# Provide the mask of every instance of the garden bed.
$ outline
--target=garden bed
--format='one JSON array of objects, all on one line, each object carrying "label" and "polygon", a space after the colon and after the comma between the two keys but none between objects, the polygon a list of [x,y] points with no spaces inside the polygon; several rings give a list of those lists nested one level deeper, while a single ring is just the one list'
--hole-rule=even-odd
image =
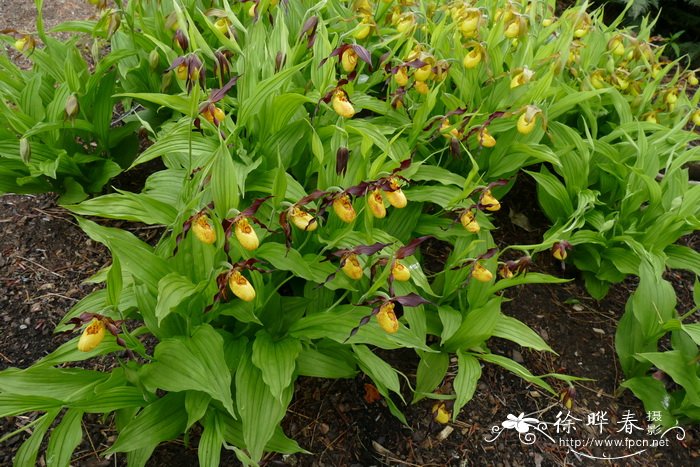
[{"label": "garden bed", "polygon": [[[431,404],[426,401],[407,407],[408,428],[393,417],[381,400],[368,404],[365,399],[365,378],[332,381],[307,378],[300,381],[284,425],[287,433],[313,454],[289,457],[270,456],[264,465],[560,465],[579,462],[566,448],[543,440],[531,446],[521,444],[514,432],[505,434],[494,444],[486,442],[492,426],[501,424],[508,414],[534,413],[555,405],[543,413],[542,419],[552,423],[562,406],[541,390],[502,370],[486,367],[474,398],[468,403],[445,440],[439,440],[443,427],[431,423]],[[3,325],[0,340],[0,370],[12,366],[25,368],[73,336],[51,333],[64,313],[94,287],[81,283],[110,263],[109,251],[89,239],[78,227],[68,212],[56,206],[54,195],[34,196],[3,196],[0,200],[0,321]],[[577,384],[573,414],[585,420],[588,414],[602,409],[610,414],[609,438],[620,439],[618,421],[625,410],[631,410],[640,420],[646,416],[642,404],[627,392],[617,398],[614,391],[622,379],[621,369],[610,362],[615,358],[614,331],[634,283],[619,284],[602,302],[591,299],[577,279],[562,285],[527,285],[512,290],[503,312],[528,324],[546,339],[559,356],[524,351],[507,341],[495,340],[492,351],[521,361],[537,375],[556,371],[594,380]],[[531,186],[523,192],[513,192],[503,200],[505,208],[499,219],[499,237],[525,243],[542,234],[541,215],[527,200]],[[624,460],[624,465],[692,465],[700,456],[700,430],[689,428],[683,441],[673,440],[668,448],[655,448]],[[114,465],[114,460],[103,461],[100,455],[115,438],[109,423],[92,416],[85,422],[86,438],[74,455],[74,465]],[[197,464],[197,436],[191,436],[188,446],[181,441],[162,444],[148,465],[189,466]],[[678,293],[680,312],[692,308],[692,276],[672,270],[668,275]],[[417,361],[412,350],[398,355],[387,352],[384,357],[414,381]],[[25,432],[5,442],[0,459],[0,465],[10,465],[13,454],[26,436]],[[531,233],[512,223],[507,213],[509,209],[530,219]],[[1,432],[7,433],[28,423],[27,417],[4,420]],[[547,272],[575,277],[575,271],[562,271],[555,262],[536,266]],[[124,225],[144,238],[152,238],[153,230],[140,225]],[[89,362],[95,369],[115,364],[113,359],[106,357]],[[606,451],[608,456],[627,456],[636,450],[618,449]],[[698,249],[699,234],[684,239],[687,244]],[[588,435],[580,425],[578,436],[584,440]],[[592,455],[602,455],[602,451],[589,450]],[[118,464],[125,459],[117,454]]]}]

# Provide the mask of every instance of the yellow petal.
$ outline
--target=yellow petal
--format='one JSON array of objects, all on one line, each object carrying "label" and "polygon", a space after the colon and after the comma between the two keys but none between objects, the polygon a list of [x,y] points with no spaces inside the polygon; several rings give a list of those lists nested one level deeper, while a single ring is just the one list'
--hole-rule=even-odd
[{"label": "yellow petal", "polygon": [[234,294],[239,298],[244,301],[249,302],[255,299],[256,295],[255,289],[253,287],[250,283],[239,271],[235,271],[229,278],[229,286]]},{"label": "yellow petal", "polygon": [[105,332],[105,327],[102,320],[94,318],[88,325],[83,332],[78,343],[78,350],[84,352],[88,352],[96,348],[101,343],[104,338]]}]

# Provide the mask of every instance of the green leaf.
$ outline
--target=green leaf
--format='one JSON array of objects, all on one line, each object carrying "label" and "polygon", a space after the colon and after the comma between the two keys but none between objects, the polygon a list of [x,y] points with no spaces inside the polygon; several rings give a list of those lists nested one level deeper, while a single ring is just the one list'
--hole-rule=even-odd
[{"label": "green leaf", "polygon": [[700,275],[700,252],[688,247],[674,244],[667,247],[663,252],[667,255],[666,264],[669,268],[676,269],[681,269],[690,271],[697,275]]},{"label": "green leaf", "polygon": [[158,281],[170,271],[166,261],[155,255],[151,247],[128,232],[120,229],[101,226],[84,218],[76,217],[81,228],[91,239],[104,244],[110,249],[113,255],[118,256],[122,269],[142,281],[153,291],[157,290]]},{"label": "green leaf", "polygon": [[175,309],[180,304],[189,297],[200,291],[202,287],[194,284],[187,278],[177,273],[173,272],[160,279],[158,286],[158,301],[156,306],[155,313],[159,323]]},{"label": "green leaf", "polygon": [[527,368],[508,358],[494,354],[481,354],[477,357],[484,362],[495,364],[513,373],[517,376],[546,390],[551,394],[556,394],[556,391],[547,383],[541,378],[533,375]]},{"label": "green leaf", "polygon": [[286,337],[280,340],[274,340],[267,331],[261,330],[256,335],[252,349],[252,362],[262,373],[262,378],[269,388],[273,396],[281,402],[284,390],[289,387],[292,382],[296,359],[301,350],[301,344],[299,340],[292,337]]},{"label": "green leaf", "polygon": [[302,349],[297,358],[296,365],[297,372],[302,376],[333,379],[346,378],[353,378],[357,373],[356,369],[351,366],[343,359],[339,359],[315,349],[306,347]]},{"label": "green leaf", "polygon": [[400,386],[397,372],[386,362],[372,352],[365,345],[353,345],[352,347],[357,359],[359,365],[363,372],[369,376],[376,383],[380,384],[397,394],[401,397]]},{"label": "green leaf", "polygon": [[538,351],[548,351],[556,354],[535,331],[517,319],[501,314],[493,331],[493,336],[509,340],[518,344],[524,347],[528,347]]},{"label": "green leaf", "polygon": [[416,386],[412,403],[415,403],[422,399],[428,394],[432,393],[443,381],[449,365],[449,354],[445,352],[435,353],[419,352],[420,358],[416,376]]},{"label": "green leaf", "polygon": [[63,207],[77,214],[91,216],[99,216],[104,218],[125,220],[144,223],[150,225],[171,225],[177,217],[177,211],[174,206],[170,205],[144,194],[137,194],[119,190],[117,194],[110,194],[87,200],[77,205],[67,205]]},{"label": "green leaf", "polygon": [[238,185],[236,182],[237,171],[235,169],[232,157],[226,146],[222,144],[215,156],[215,160],[212,167],[210,188],[212,193],[212,199],[214,203],[215,209],[221,219],[226,218],[230,210],[238,207],[239,199]]},{"label": "green leaf", "polygon": [[55,409],[48,412],[39,418],[37,423],[33,427],[33,432],[22,444],[16,454],[13,463],[17,466],[32,466],[36,465],[36,459],[42,442],[46,433],[59,413],[59,409]]},{"label": "green leaf", "polygon": [[123,278],[120,264],[117,256],[112,257],[112,264],[107,275],[107,303],[116,309],[119,304],[119,300],[123,286]]},{"label": "green leaf", "polygon": [[198,327],[194,332],[191,338],[183,337],[175,337],[163,339],[155,348],[154,357],[155,363],[142,367],[142,381],[148,386],[159,388],[169,391],[180,391],[193,390],[205,392],[214,399],[220,401],[229,413],[234,417],[231,392],[231,374],[228,369],[224,357],[224,340],[211,326],[205,324]]},{"label": "green leaf", "polygon": [[676,424],[676,418],[669,410],[667,401],[671,400],[663,382],[650,376],[643,376],[629,379],[621,383],[620,386],[631,390],[637,398],[639,398],[643,403],[646,411],[656,411],[661,413],[661,419],[660,424],[665,427],[670,427]]},{"label": "green leaf", "polygon": [[470,310],[464,318],[459,328],[449,340],[445,344],[446,348],[450,350],[465,349],[481,344],[490,338],[501,315],[500,310],[501,298],[493,298],[483,306]]},{"label": "green leaf", "polygon": [[198,447],[198,453],[199,465],[202,467],[218,467],[220,464],[221,450],[224,440],[221,418],[217,411],[213,410],[208,412],[202,424],[203,430]]},{"label": "green leaf", "polygon": [[254,94],[244,101],[241,106],[238,113],[238,125],[245,126],[249,124],[252,117],[260,112],[267,100],[283,87],[287,84],[288,80],[295,74],[309,64],[309,60],[288,68],[260,82],[256,83]]},{"label": "green leaf", "polygon": [[271,264],[275,269],[285,271],[290,271],[300,278],[318,283],[322,283],[326,277],[316,269],[312,269],[302,257],[299,252],[294,249],[287,250],[283,244],[274,242],[265,242],[256,251],[256,257],[264,260]]},{"label": "green leaf", "polygon": [[524,284],[553,284],[570,282],[572,279],[558,278],[551,275],[533,272],[529,272],[517,275],[508,279],[503,279],[498,281],[490,287],[489,292],[495,293],[506,288]]},{"label": "green leaf", "polygon": [[272,437],[279,423],[283,418],[293,393],[291,384],[285,391],[281,402],[274,397],[263,380],[261,371],[253,363],[249,351],[240,361],[236,374],[236,403],[242,422],[245,444],[252,459],[258,462],[261,458],[265,447]]},{"label": "green leaf", "polygon": [[443,327],[441,335],[441,340],[443,343],[449,340],[460,327],[462,320],[462,314],[457,310],[447,305],[438,305],[438,313]]},{"label": "green leaf", "polygon": [[696,405],[700,404],[700,381],[698,379],[694,362],[687,360],[681,351],[677,350],[659,352],[639,353],[637,357],[647,360],[659,369],[668,375],[679,385],[686,391],[686,397],[691,403]]},{"label": "green leaf", "polygon": [[130,452],[145,448],[153,449],[161,442],[175,438],[183,432],[187,421],[187,414],[183,408],[185,393],[171,392],[147,406],[121,430],[116,441],[104,454],[108,455],[118,452]]},{"label": "green leaf", "polygon": [[193,391],[191,390],[186,392],[185,403],[185,407],[188,417],[186,428],[186,431],[205,415],[212,398],[209,394],[199,391]]},{"label": "green leaf", "polygon": [[458,349],[457,353],[458,363],[458,372],[454,382],[454,388],[456,396],[453,413],[453,420],[455,420],[461,409],[473,396],[477,386],[478,381],[481,376],[481,366],[478,360],[471,354]]},{"label": "green leaf", "polygon": [[539,202],[548,218],[553,221],[563,218],[568,218],[574,210],[571,200],[567,191],[563,184],[542,165],[540,173],[528,171],[524,171],[534,178],[538,185],[537,189]]},{"label": "green leaf", "polygon": [[124,93],[120,94],[116,94],[115,97],[130,97],[136,99],[154,103],[161,106],[175,110],[185,115],[189,115],[191,105],[189,99],[185,97],[158,93]]},{"label": "green leaf", "polygon": [[109,374],[96,371],[73,368],[31,367],[24,370],[10,368],[0,372],[0,392],[31,396],[39,396],[50,397],[68,403],[79,400],[92,394],[96,387],[104,382],[109,378]]},{"label": "green leaf", "polygon": [[48,467],[59,466],[66,466],[70,464],[72,453],[82,440],[82,426],[81,424],[83,412],[75,409],[68,409],[64,414],[60,423],[52,431],[46,453],[46,464]]}]

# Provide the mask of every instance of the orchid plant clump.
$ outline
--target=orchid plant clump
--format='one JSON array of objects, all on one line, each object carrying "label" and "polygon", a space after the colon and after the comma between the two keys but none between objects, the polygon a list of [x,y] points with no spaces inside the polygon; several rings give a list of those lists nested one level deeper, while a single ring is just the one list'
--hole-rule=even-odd
[{"label": "orchid plant clump", "polygon": [[[34,410],[42,414],[14,462],[33,465],[47,429],[63,414],[52,435],[69,441],[49,444],[47,456],[68,460],[82,433],[80,421],[85,412],[113,413],[119,435],[106,454],[126,453],[129,465],[144,465],[158,444],[201,426],[198,452],[201,465],[218,465],[222,448],[233,450],[242,462],[254,466],[266,451],[306,452],[280,429],[297,377],[352,378],[360,371],[370,378],[394,415],[405,422],[398,400],[405,402],[399,373],[373,351],[412,347],[420,357],[411,400],[434,399],[432,414],[437,424],[455,420],[474,394],[483,363],[501,366],[555,396],[577,378],[564,375],[535,376],[521,364],[490,351],[487,341],[495,335],[536,351],[554,352],[533,329],[500,311],[506,288],[532,283],[556,283],[564,280],[529,270],[542,254],[574,262],[588,239],[576,229],[599,222],[593,189],[582,190],[573,205],[574,183],[596,156],[610,158],[630,129],[657,131],[659,138],[688,121],[697,100],[681,92],[687,76],[662,63],[646,26],[636,35],[603,25],[600,12],[577,6],[554,18],[554,1],[394,2],[368,0],[313,2],[171,0],[128,2],[100,14],[121,19],[108,36],[97,34],[101,20],[64,25],[109,44],[120,86],[112,91],[153,143],[131,163],[130,169],[160,157],[165,168],[149,176],[141,193],[115,192],[68,206],[87,235],[110,248],[113,264],[93,278],[106,286],[82,299],[65,317],[58,331],[86,324],[82,333],[28,369],[0,372],[3,417]],[[491,234],[506,193],[523,173],[538,180],[540,201],[553,226],[540,244],[497,247]],[[164,228],[158,243],[149,245],[127,231],[104,226],[83,216],[130,220]],[[62,369],[62,364],[115,354],[120,362],[108,371]],[[421,246],[439,242],[449,253],[438,271],[426,272]],[[456,356],[456,377],[448,384],[452,356]],[[652,163],[635,168],[635,172],[651,172]],[[678,153],[684,137],[674,136]],[[604,163],[592,170],[611,172]],[[577,150],[588,158],[570,157]]]}]

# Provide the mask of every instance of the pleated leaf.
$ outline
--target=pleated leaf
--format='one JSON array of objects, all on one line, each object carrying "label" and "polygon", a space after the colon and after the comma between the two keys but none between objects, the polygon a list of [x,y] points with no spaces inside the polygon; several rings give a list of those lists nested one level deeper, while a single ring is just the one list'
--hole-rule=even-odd
[{"label": "pleated leaf", "polygon": [[193,334],[191,338],[181,337],[166,338],[156,346],[154,357],[155,363],[143,367],[143,382],[148,386],[159,388],[169,391],[182,391],[193,390],[205,392],[214,399],[220,401],[230,414],[234,415],[231,392],[231,374],[227,368],[224,356],[224,344],[223,339],[210,325],[201,325]]},{"label": "pleated leaf", "polygon": [[281,402],[273,396],[262,378],[262,372],[253,364],[250,353],[241,359],[236,375],[236,403],[242,422],[243,439],[251,458],[257,462],[261,459],[265,447],[272,437],[279,423],[284,416],[293,392],[291,385],[284,393]]},{"label": "pleated leaf", "polygon": [[273,396],[282,402],[283,390],[290,386],[295,368],[295,362],[301,350],[301,345],[300,341],[292,337],[286,337],[283,339],[275,341],[264,329],[256,334],[252,349],[252,362],[262,373],[262,377],[264,381],[268,386]]},{"label": "pleated leaf", "polygon": [[64,414],[62,420],[53,430],[50,437],[46,455],[46,463],[47,467],[52,467],[56,466],[61,467],[70,465],[71,455],[80,442],[82,438],[82,426],[81,424],[83,412],[76,409],[68,409]]}]

